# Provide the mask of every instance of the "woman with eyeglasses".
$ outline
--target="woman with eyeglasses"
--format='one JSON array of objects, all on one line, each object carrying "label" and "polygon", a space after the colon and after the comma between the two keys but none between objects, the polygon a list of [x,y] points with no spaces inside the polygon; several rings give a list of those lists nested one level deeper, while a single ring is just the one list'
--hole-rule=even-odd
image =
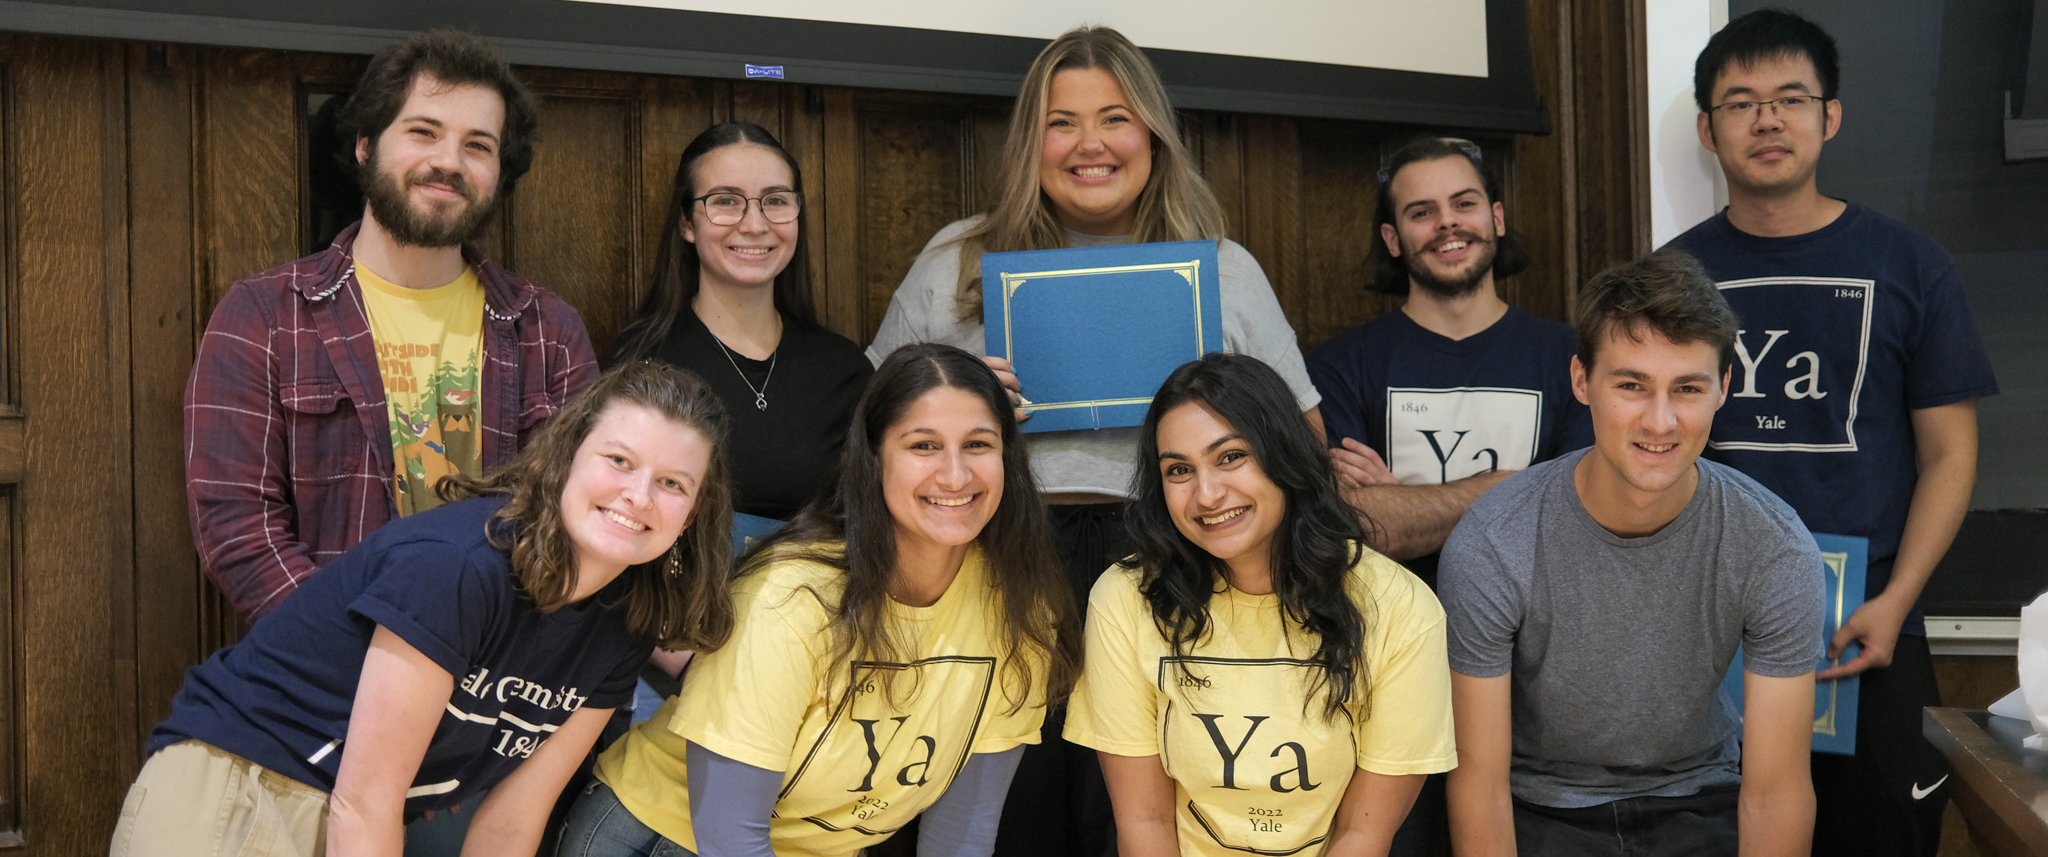
[{"label": "woman with eyeglasses", "polygon": [[1383,857],[1427,774],[1449,770],[1455,762],[1444,610],[1419,578],[1364,545],[1362,521],[1340,495],[1321,440],[1289,412],[1293,394],[1270,368],[1241,354],[1211,354],[1177,369],[1154,397],[1141,432],[1137,480],[1128,518],[1136,552],[1102,577],[1092,593],[1087,626],[1087,666],[1064,727],[1071,740],[1099,749],[1116,813],[1119,855],[1134,857],[1319,854],[1335,857]]},{"label": "woman with eyeglasses", "polygon": [[[981,355],[985,351],[980,276],[982,253],[1149,242],[1217,240],[1225,347],[1269,363],[1281,374],[1294,398],[1290,409],[1320,428],[1319,397],[1308,377],[1292,330],[1256,260],[1243,247],[1226,238],[1223,211],[1181,141],[1173,109],[1156,72],[1140,50],[1114,29],[1083,27],[1059,36],[1035,59],[1013,109],[993,206],[982,214],[947,226],[932,239],[901,283],[867,355],[876,362],[905,342],[945,342]],[[1128,428],[1033,434],[1029,443],[1041,493],[1050,505],[1075,594],[1082,599],[1106,566],[1129,552],[1119,513],[1130,484],[1139,431]],[[1111,843],[1110,813],[1093,752],[1061,741],[1057,723],[1048,723],[1046,743],[1027,753],[999,842],[998,854],[1101,854]],[[1017,383],[1002,360],[990,362],[1013,388]]]},{"label": "woman with eyeglasses", "polygon": [[802,219],[805,197],[796,161],[768,131],[750,122],[716,124],[697,136],[681,153],[652,281],[632,321],[620,333],[607,362],[651,359],[685,368],[707,380],[732,414],[731,456],[736,512],[786,520],[808,500],[835,462],[852,408],[873,369],[854,343],[821,327],[815,316]]},{"label": "woman with eyeglasses", "polygon": [[1006,393],[977,357],[948,346],[920,343],[900,349],[882,363],[857,407],[842,455],[841,475],[786,527],[752,552],[732,587],[737,623],[728,645],[691,663],[682,692],[599,758],[597,783],[580,796],[561,835],[559,857],[646,857],[656,855],[853,857],[919,819],[921,855],[987,855],[1021,745],[1037,740],[1047,705],[1063,699],[1080,667],[1079,623]]}]

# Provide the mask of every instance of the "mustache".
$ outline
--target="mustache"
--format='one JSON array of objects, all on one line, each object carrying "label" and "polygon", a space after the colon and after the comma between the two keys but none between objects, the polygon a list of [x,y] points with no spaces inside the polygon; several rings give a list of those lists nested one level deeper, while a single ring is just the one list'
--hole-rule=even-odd
[{"label": "mustache", "polygon": [[436,168],[430,168],[424,173],[408,177],[407,182],[408,187],[423,184],[439,184],[448,186],[472,202],[476,200],[476,191],[462,174]]}]

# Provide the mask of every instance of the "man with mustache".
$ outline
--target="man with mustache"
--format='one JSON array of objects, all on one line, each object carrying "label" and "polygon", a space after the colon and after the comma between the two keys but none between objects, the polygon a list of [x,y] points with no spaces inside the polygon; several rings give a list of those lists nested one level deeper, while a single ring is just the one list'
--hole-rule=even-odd
[{"label": "man with mustache", "polygon": [[1976,400],[1998,392],[1983,344],[1948,254],[1929,237],[1877,212],[1820,193],[1816,177],[1821,150],[1843,125],[1837,47],[1821,27],[1788,12],[1758,11],[1733,20],[1710,40],[1694,66],[1698,139],[1718,159],[1727,183],[1728,207],[1671,243],[1702,260],[1742,322],[1729,401],[1714,420],[1707,456],[1744,472],[1786,500],[1812,531],[1868,538],[1867,598],[1828,643],[1831,660],[1853,642],[1861,653],[1817,677],[1861,676],[1856,756],[1814,754],[1811,766],[1818,802],[1813,854],[1935,854],[1945,797],[1946,765],[1920,734],[1920,707],[1939,704],[1918,595],[1956,533],[1971,498],[1977,458]]},{"label": "man with mustache", "polygon": [[450,30],[416,34],[374,56],[339,117],[349,135],[366,204],[361,223],[343,230],[326,250],[236,283],[216,307],[195,357],[185,400],[188,503],[202,567],[248,624],[264,616],[312,573],[391,519],[438,505],[433,484],[447,474],[480,475],[506,462],[537,426],[597,376],[592,346],[578,314],[554,294],[491,263],[469,245],[532,160],[536,104],[505,62],[479,37]]},{"label": "man with mustache", "polygon": [[[1462,515],[1480,495],[1511,473],[1592,443],[1585,408],[1571,393],[1572,331],[1567,325],[1530,316],[1500,299],[1495,281],[1523,270],[1527,258],[1506,226],[1497,183],[1486,171],[1477,145],[1455,138],[1423,137],[1405,145],[1388,158],[1380,174],[1375,219],[1381,241],[1373,247],[1376,292],[1406,296],[1401,308],[1329,341],[1308,362],[1309,375],[1324,398],[1323,417],[1335,466],[1347,498],[1368,518],[1377,549],[1401,561],[1434,588],[1438,552]],[[1394,843],[1394,855],[1434,854],[1445,837],[1443,777],[1438,774],[1426,785]]]}]

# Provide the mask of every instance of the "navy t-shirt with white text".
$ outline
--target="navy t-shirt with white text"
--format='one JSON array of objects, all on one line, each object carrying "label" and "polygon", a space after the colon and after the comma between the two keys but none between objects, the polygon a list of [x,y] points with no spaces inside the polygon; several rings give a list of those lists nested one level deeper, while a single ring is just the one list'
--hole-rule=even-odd
[{"label": "navy t-shirt with white text", "polygon": [[622,610],[611,606],[623,593],[624,577],[588,600],[543,615],[521,594],[505,553],[486,538],[486,526],[505,498],[485,497],[454,503],[391,522],[305,582],[274,613],[256,622],[247,637],[189,671],[169,717],[151,733],[149,751],[194,738],[321,790],[333,790],[366,651],[377,627],[384,626],[454,677],[455,685],[406,799],[408,814],[469,802],[509,774],[577,710],[585,706],[608,710],[626,702],[653,643],[628,637]]},{"label": "navy t-shirt with white text", "polygon": [[[1851,202],[1834,222],[1814,232],[1785,238],[1744,234],[1730,223],[1724,211],[1676,238],[1671,245],[1700,259],[1739,318],[1740,333],[1726,402],[1716,415],[1706,456],[1750,475],[1790,504],[1812,531],[1869,538],[1868,596],[1878,595],[1887,587],[1919,472],[1910,412],[1996,395],[1998,387],[1979,332],[1948,254],[1932,239],[1890,218]],[[1902,630],[1924,636],[1924,615],[1917,604]]]}]

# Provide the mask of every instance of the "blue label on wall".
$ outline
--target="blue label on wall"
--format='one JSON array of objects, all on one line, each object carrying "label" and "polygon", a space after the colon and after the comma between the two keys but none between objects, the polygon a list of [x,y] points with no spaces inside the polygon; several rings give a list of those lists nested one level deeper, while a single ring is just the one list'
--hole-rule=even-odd
[{"label": "blue label on wall", "polygon": [[769,66],[759,66],[751,64],[745,64],[745,78],[761,78],[784,79],[784,67],[779,65]]}]

